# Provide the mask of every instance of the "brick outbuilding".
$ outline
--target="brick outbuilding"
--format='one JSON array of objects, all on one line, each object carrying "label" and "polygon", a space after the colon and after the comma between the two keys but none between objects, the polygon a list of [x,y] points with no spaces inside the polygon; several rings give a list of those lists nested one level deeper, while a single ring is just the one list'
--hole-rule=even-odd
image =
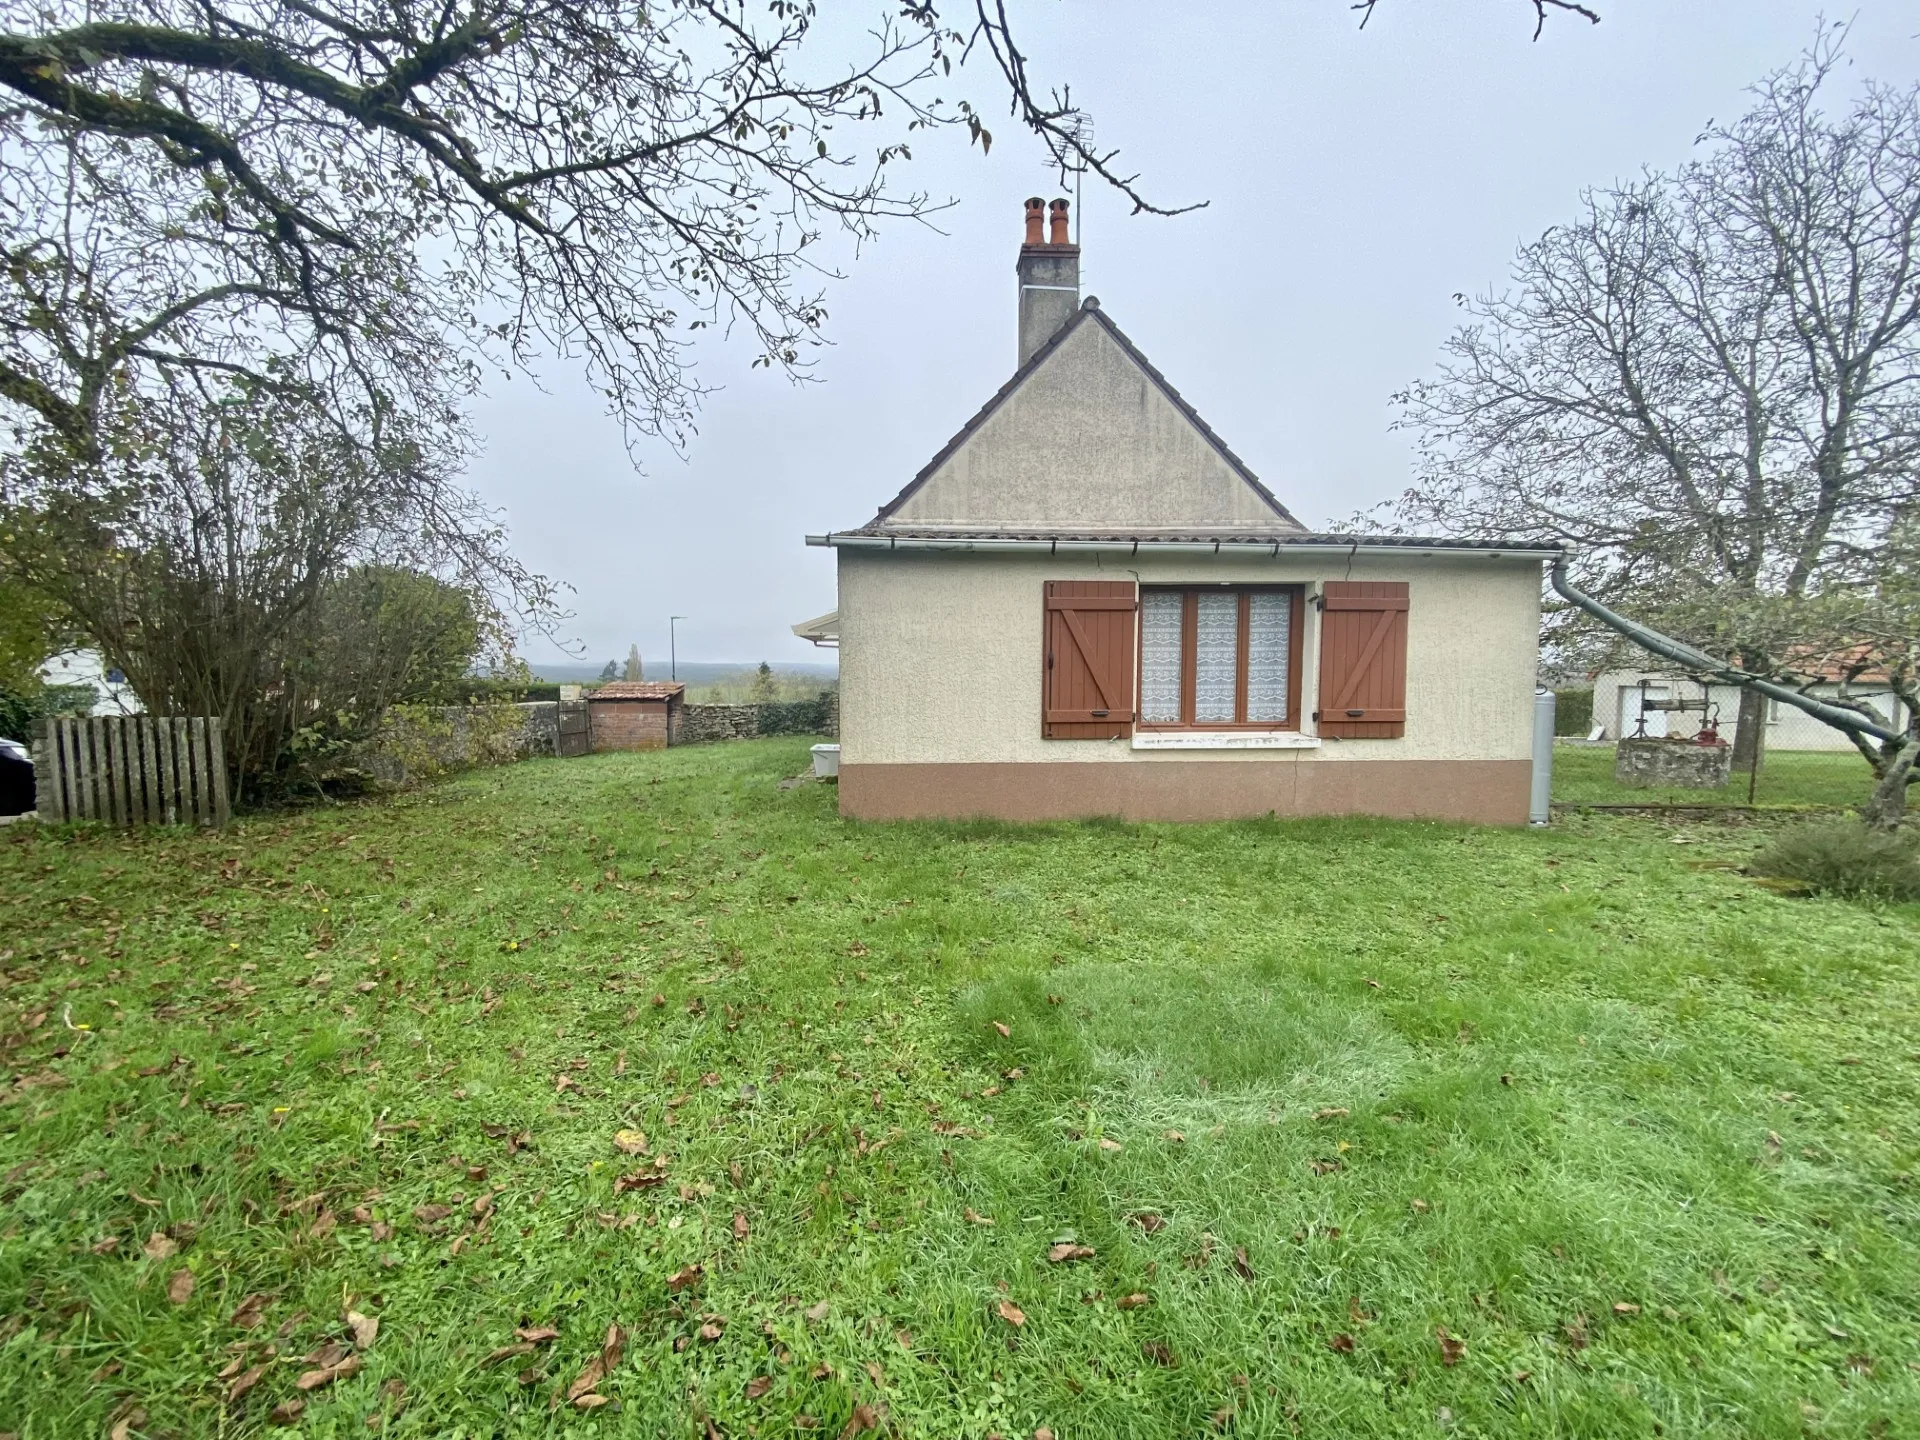
[{"label": "brick outbuilding", "polygon": [[596,752],[665,748],[674,742],[680,728],[685,685],[676,682],[617,681],[600,686],[587,694],[591,749]]}]

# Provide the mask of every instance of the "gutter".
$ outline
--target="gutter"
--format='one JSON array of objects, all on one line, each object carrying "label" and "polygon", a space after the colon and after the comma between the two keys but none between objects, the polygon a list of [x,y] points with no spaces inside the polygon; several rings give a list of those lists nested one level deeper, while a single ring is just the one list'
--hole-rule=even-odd
[{"label": "gutter", "polygon": [[1371,544],[1363,542],[1212,541],[934,538],[836,533],[806,536],[807,546],[897,552],[1075,554],[1098,553],[1132,556],[1162,554],[1244,555],[1254,557],[1294,554],[1313,555],[1449,556],[1546,560],[1563,554],[1557,547],[1472,547]]},{"label": "gutter", "polygon": [[1624,617],[1573,586],[1566,574],[1565,555],[1555,561],[1551,573],[1552,589],[1571,604],[1648,650],[1688,670],[1731,685],[1751,689],[1798,709],[1832,727],[1899,745],[1908,737],[1873,722],[1854,711],[1830,705],[1789,686],[1764,679]]}]

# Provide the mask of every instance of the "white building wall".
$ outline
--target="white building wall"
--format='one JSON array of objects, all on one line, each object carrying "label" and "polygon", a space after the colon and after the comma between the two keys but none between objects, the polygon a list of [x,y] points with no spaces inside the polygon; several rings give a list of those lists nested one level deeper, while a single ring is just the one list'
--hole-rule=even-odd
[{"label": "white building wall", "polygon": [[[1540,573],[1538,562],[1447,557],[1144,557],[889,553],[844,549],[839,552],[842,762],[847,766],[931,762],[1071,762],[1248,759],[1260,754],[1299,761],[1528,759],[1538,648]],[[1317,583],[1328,578],[1409,582],[1407,732],[1401,739],[1328,741],[1308,751],[1134,751],[1127,740],[1049,741],[1041,737],[1043,581],[1105,578],[1154,583]],[[1308,604],[1302,658],[1302,717],[1316,708],[1318,614]]]}]

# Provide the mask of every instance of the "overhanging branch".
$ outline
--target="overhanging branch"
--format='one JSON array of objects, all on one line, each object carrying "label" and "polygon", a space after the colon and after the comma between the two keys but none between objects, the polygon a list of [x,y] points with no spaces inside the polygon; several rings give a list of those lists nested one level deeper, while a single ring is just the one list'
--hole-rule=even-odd
[{"label": "overhanging branch", "polygon": [[1573,586],[1566,573],[1566,558],[1555,559],[1550,576],[1553,589],[1571,604],[1646,649],[1688,670],[1728,684],[1752,690],[1795,708],[1832,727],[1854,735],[1870,736],[1897,746],[1909,738],[1889,728],[1876,724],[1859,713],[1823,702],[1792,687],[1758,676],[1618,614],[1601,602]]}]

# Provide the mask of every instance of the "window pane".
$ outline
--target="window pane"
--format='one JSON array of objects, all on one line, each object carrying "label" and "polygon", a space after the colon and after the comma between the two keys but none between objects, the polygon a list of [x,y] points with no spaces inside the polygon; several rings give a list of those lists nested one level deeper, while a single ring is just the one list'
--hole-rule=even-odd
[{"label": "window pane", "polygon": [[1142,597],[1141,719],[1145,723],[1171,724],[1180,722],[1182,620],[1184,596],[1178,592],[1144,591]]},{"label": "window pane", "polygon": [[1289,655],[1292,596],[1282,592],[1255,592],[1250,598],[1247,716],[1249,722],[1284,723],[1288,710]]},{"label": "window pane", "polygon": [[1199,594],[1195,661],[1196,683],[1195,723],[1232,723],[1235,719],[1238,666],[1238,631],[1239,595],[1233,592],[1210,591]]}]

